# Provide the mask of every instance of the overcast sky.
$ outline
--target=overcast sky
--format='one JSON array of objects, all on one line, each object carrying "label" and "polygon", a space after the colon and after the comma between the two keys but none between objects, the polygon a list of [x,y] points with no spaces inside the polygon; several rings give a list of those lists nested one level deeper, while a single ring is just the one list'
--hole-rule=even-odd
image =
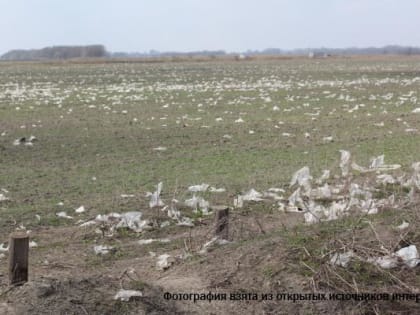
[{"label": "overcast sky", "polygon": [[354,46],[362,47],[371,46],[382,46],[390,44],[420,46],[420,0],[162,0],[0,0],[0,55],[11,49],[39,48],[55,45],[70,45],[103,44],[110,51],[147,51],[154,49],[161,51],[225,50],[230,52],[250,49],[279,48],[287,49],[313,47],[331,47],[338,48]]}]

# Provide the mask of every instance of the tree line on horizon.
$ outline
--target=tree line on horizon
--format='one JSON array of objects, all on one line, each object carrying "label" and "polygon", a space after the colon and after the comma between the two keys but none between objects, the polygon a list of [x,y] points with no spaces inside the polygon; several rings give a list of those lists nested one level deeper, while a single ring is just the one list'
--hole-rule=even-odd
[{"label": "tree line on horizon", "polygon": [[16,60],[20,61],[43,60],[58,60],[80,58],[136,58],[159,57],[183,57],[204,56],[215,57],[219,56],[238,55],[252,56],[253,55],[278,55],[282,56],[303,55],[317,56],[321,55],[325,56],[330,55],[415,55],[420,55],[420,47],[390,45],[382,47],[374,47],[360,48],[356,47],[344,48],[308,48],[287,50],[276,48],[269,48],[262,50],[248,50],[244,52],[227,52],[223,50],[208,50],[185,52],[170,51],[168,52],[162,52],[155,50],[151,50],[147,52],[108,52],[104,45],[89,45],[87,46],[60,46],[46,47],[41,49],[19,50],[11,50],[0,57],[1,60]]},{"label": "tree line on horizon", "polygon": [[0,57],[0,59],[5,60],[17,60],[21,61],[40,60],[57,60],[79,58],[97,58],[106,57],[108,53],[103,45],[89,45],[87,46],[60,46],[46,47],[41,49],[19,50],[12,50],[6,53]]}]

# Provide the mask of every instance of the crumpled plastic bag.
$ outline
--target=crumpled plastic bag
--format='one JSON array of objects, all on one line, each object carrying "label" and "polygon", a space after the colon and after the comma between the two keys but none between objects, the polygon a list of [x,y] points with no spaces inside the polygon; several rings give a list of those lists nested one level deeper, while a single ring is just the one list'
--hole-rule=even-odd
[{"label": "crumpled plastic bag", "polygon": [[154,242],[165,243],[169,243],[170,241],[170,239],[166,238],[162,239],[154,239],[138,240],[137,244],[138,243],[140,245],[145,245],[150,244]]},{"label": "crumpled plastic bag", "polygon": [[221,187],[222,188],[218,188],[211,186],[209,190],[209,192],[216,193],[222,193],[226,191],[226,189]]},{"label": "crumpled plastic bag", "polygon": [[3,202],[11,200],[2,193],[0,193],[0,202]]},{"label": "crumpled plastic bag", "polygon": [[387,184],[396,184],[397,182],[397,181],[392,175],[388,174],[381,174],[377,176],[376,180],[378,183],[386,185]]},{"label": "crumpled plastic bag", "polygon": [[339,165],[342,171],[342,176],[345,177],[348,175],[349,171],[351,155],[349,151],[343,150],[339,150],[339,151],[341,154],[340,161],[340,165]]},{"label": "crumpled plastic bag", "polygon": [[355,256],[354,252],[350,250],[350,251],[343,253],[337,253],[333,254],[330,260],[331,265],[335,265],[340,266],[345,268],[351,260],[351,258],[355,257]]},{"label": "crumpled plastic bag", "polygon": [[303,209],[305,206],[303,200],[301,196],[301,188],[299,187],[292,193],[288,199],[288,203],[289,203],[288,207],[288,211],[292,210],[293,208],[293,212],[298,209],[294,209],[295,207],[298,208]]},{"label": "crumpled plastic bag", "polygon": [[332,196],[332,192],[328,184],[326,182],[323,186],[312,189],[311,194],[311,198],[316,199],[330,199]]},{"label": "crumpled plastic bag", "polygon": [[73,219],[73,217],[68,215],[67,214],[65,211],[61,211],[61,212],[56,213],[57,217],[69,219]]},{"label": "crumpled plastic bag", "polygon": [[400,257],[403,261],[408,267],[413,268],[420,264],[420,259],[418,251],[415,245],[411,245],[406,247],[402,248],[396,252],[395,253],[396,256]]},{"label": "crumpled plastic bag", "polygon": [[381,155],[377,157],[371,159],[371,163],[369,168],[372,169],[376,169],[384,165],[384,155]]},{"label": "crumpled plastic bag", "polygon": [[406,184],[406,186],[413,186],[419,188],[420,188],[420,162],[416,162],[412,164],[413,172],[412,176],[411,177]]},{"label": "crumpled plastic bag", "polygon": [[234,199],[234,207],[238,208],[242,208],[243,206],[244,201],[257,201],[255,202],[263,201],[263,194],[259,192],[252,188],[249,191],[243,195],[239,195],[235,198]]},{"label": "crumpled plastic bag", "polygon": [[206,184],[202,183],[204,184],[198,185],[194,185],[189,187],[188,190],[191,192],[204,192],[208,190],[206,189],[208,189],[210,185]]},{"label": "crumpled plastic bag", "polygon": [[320,185],[321,184],[328,179],[329,179],[330,175],[330,170],[323,170],[323,172],[321,176],[316,181],[316,183]]},{"label": "crumpled plastic bag", "polygon": [[157,269],[160,270],[165,270],[167,269],[173,264],[174,260],[169,254],[163,254],[159,256],[158,255],[157,265]]},{"label": "crumpled plastic bag", "polygon": [[152,193],[150,192],[149,191],[146,195],[146,197],[150,197],[150,201],[149,204],[150,208],[159,207],[160,207],[165,205],[163,201],[160,199],[160,195],[162,190],[163,183],[161,182],[159,182],[157,186],[157,187],[156,191]]},{"label": "crumpled plastic bag", "polygon": [[243,195],[243,200],[246,201],[260,201],[265,200],[261,197],[263,197],[263,195],[254,189],[252,187],[247,193]]},{"label": "crumpled plastic bag", "polygon": [[111,231],[115,229],[122,228],[127,228],[139,233],[146,229],[150,229],[150,224],[149,220],[141,220],[142,213],[138,211],[130,211],[132,212],[121,213],[123,214],[117,213],[102,214],[97,215],[95,219],[90,221],[85,222],[79,225],[82,227],[98,224],[105,224],[109,226]]},{"label": "crumpled plastic bag", "polygon": [[120,221],[117,223],[116,228],[125,228],[125,227],[138,233],[142,232],[142,231],[148,227],[149,227],[149,221],[147,220],[141,220],[142,213],[137,211],[130,211],[132,212],[127,212],[120,215]]},{"label": "crumpled plastic bag", "polygon": [[337,202],[333,202],[330,206],[329,208],[324,208],[324,214],[326,221],[335,220],[343,216],[348,208],[348,204],[344,201],[341,201]]},{"label": "crumpled plastic bag", "polygon": [[367,262],[372,263],[384,269],[389,269],[394,268],[398,266],[398,262],[396,258],[388,255],[381,257],[376,257],[367,259]]},{"label": "crumpled plastic bag", "polygon": [[78,208],[74,210],[76,211],[74,212],[81,214],[79,213],[84,213],[86,211],[84,206],[83,205]]},{"label": "crumpled plastic bag", "polygon": [[103,245],[97,245],[95,246],[94,247],[94,251],[96,255],[105,255],[110,253],[114,248],[114,247]]},{"label": "crumpled plastic bag", "polygon": [[234,198],[234,202],[233,203],[235,208],[242,208],[243,206],[244,200],[243,202],[243,197],[242,195],[238,195],[238,196]]},{"label": "crumpled plastic bag", "polygon": [[386,171],[395,170],[401,168],[401,164],[385,164],[384,161],[384,155],[380,155],[371,159],[369,168],[366,168],[359,165],[354,162],[351,165],[353,169],[358,171],[362,173],[364,173],[376,171]]},{"label": "crumpled plastic bag", "polygon": [[142,292],[135,290],[130,290],[120,289],[114,297],[114,300],[128,301],[132,298],[143,297]]},{"label": "crumpled plastic bag", "polygon": [[402,230],[403,230],[409,227],[409,223],[405,221],[403,221],[398,227],[397,225],[397,229]]},{"label": "crumpled plastic bag", "polygon": [[415,245],[409,245],[409,246],[402,248],[394,253],[393,254],[380,257],[376,257],[370,258],[367,261],[375,264],[385,269],[389,269],[397,267],[401,259],[403,263],[410,268],[414,268],[420,264],[419,254]]},{"label": "crumpled plastic bag", "polygon": [[310,212],[306,212],[305,214],[304,212],[304,219],[306,224],[311,224],[318,223],[319,221],[319,220],[314,214]]},{"label": "crumpled plastic bag", "polygon": [[219,237],[213,237],[211,240],[204,244],[202,248],[199,252],[199,254],[206,254],[209,250],[211,248],[215,246],[216,245],[224,245],[230,243],[228,240],[217,238]]},{"label": "crumpled plastic bag", "polygon": [[8,252],[9,251],[9,247],[7,246],[6,248],[5,246],[2,242],[0,245],[0,252]]},{"label": "crumpled plastic bag", "polygon": [[305,191],[310,191],[310,182],[312,179],[311,175],[310,177],[310,172],[309,167],[305,166],[304,167],[295,172],[290,183],[291,187],[297,184],[305,189]]},{"label": "crumpled plastic bag", "polygon": [[192,198],[185,200],[185,205],[193,209],[194,212],[198,212],[199,210],[205,215],[211,214],[209,212],[209,202],[204,199],[205,198],[199,197],[198,197],[194,194]]}]

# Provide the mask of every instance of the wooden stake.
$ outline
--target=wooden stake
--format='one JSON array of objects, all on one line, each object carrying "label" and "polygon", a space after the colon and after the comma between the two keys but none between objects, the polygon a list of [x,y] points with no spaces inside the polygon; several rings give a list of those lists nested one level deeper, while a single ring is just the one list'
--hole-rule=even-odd
[{"label": "wooden stake", "polygon": [[228,231],[229,219],[229,208],[227,208],[223,209],[217,210],[216,215],[216,221],[215,236],[220,237],[218,238],[223,239],[227,240],[229,235]]},{"label": "wooden stake", "polygon": [[28,281],[28,262],[29,242],[29,238],[27,234],[12,234],[10,238],[9,247],[9,281],[10,285],[17,285],[22,284]]}]

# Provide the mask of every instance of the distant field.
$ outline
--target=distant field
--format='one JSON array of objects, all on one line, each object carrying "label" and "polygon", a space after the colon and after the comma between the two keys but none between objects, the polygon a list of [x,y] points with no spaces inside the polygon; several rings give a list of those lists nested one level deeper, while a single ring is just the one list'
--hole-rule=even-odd
[{"label": "distant field", "polygon": [[[349,149],[360,163],[367,163],[370,157],[384,153],[387,163],[401,163],[406,169],[418,156],[420,114],[410,114],[414,108],[419,107],[420,61],[416,58],[381,60],[351,59],[202,63],[128,64],[68,64],[0,63],[0,138],[1,152],[0,187],[10,191],[15,202],[2,213],[7,216],[19,213],[23,221],[32,218],[34,212],[53,216],[56,202],[65,201],[69,205],[85,204],[101,212],[114,210],[113,199],[123,193],[141,193],[152,190],[159,180],[164,182],[164,194],[172,195],[176,186],[182,192],[187,186],[203,182],[224,187],[232,194],[252,188],[260,189],[287,184],[293,172],[307,164],[316,176],[324,168],[338,168],[339,149]],[[40,140],[31,147],[11,145],[16,138],[34,136]],[[167,151],[157,151],[157,147],[165,147]],[[330,142],[323,137],[333,137]]]},{"label": "distant field", "polygon": [[[280,290],[310,290],[302,285],[309,275],[321,284],[325,275],[338,272],[336,290],[360,290],[348,284],[356,281],[368,289],[373,280],[391,290],[396,282],[404,291],[407,287],[377,271],[361,265],[348,270],[330,271],[328,251],[356,248],[356,240],[378,252],[385,242],[391,252],[400,248],[392,242],[405,238],[394,227],[408,219],[412,233],[405,245],[418,243],[420,236],[415,230],[419,218],[412,197],[407,212],[400,211],[410,190],[392,186],[384,193],[371,186],[377,200],[395,193],[397,202],[371,218],[372,222],[353,216],[312,227],[294,227],[304,222],[302,214],[280,213],[277,204],[251,203],[241,210],[233,210],[232,243],[205,256],[197,251],[210,239],[212,219],[182,208],[183,214],[197,220],[193,229],[171,223],[169,227],[160,225],[167,216],[162,211],[149,208],[148,192],[153,192],[158,182],[163,182],[162,198],[168,205],[173,198],[183,201],[193,195],[187,191],[188,186],[204,183],[227,190],[220,193],[203,193],[211,205],[233,206],[234,197],[251,189],[266,191],[271,187],[286,189],[284,200],[291,194],[289,185],[293,172],[307,165],[313,177],[317,179],[325,168],[331,170],[330,187],[338,184],[340,149],[349,150],[357,164],[368,167],[370,158],[384,154],[386,163],[401,164],[403,173],[411,174],[411,164],[420,160],[420,108],[420,83],[420,58],[380,57],[353,58],[264,60],[148,63],[76,63],[0,63],[0,193],[9,200],[0,202],[0,244],[6,242],[11,231],[24,228],[32,230],[32,238],[39,242],[39,247],[32,250],[31,262],[35,280],[42,275],[54,276],[75,295],[93,294],[85,307],[95,311],[99,302],[111,314],[138,314],[138,304],[113,304],[112,297],[121,282],[122,273],[133,267],[149,285],[188,289],[213,287],[239,291],[245,288]],[[77,226],[101,213],[139,211],[154,223],[154,230],[139,233],[123,230],[107,238],[96,229]],[[167,283],[162,280],[164,273],[156,270],[152,253],[180,255],[169,274],[176,278]],[[234,310],[260,313],[266,304],[242,304],[240,310],[235,302],[225,309],[211,304],[215,314]],[[63,312],[73,307],[63,290],[68,306],[61,306],[60,302],[39,304],[40,312]],[[94,254],[92,246],[103,243],[117,247],[116,254],[102,257]],[[140,248],[137,240],[152,237],[171,238],[171,242]],[[81,282],[64,282],[65,277],[74,277],[77,268]],[[38,138],[30,146],[19,142],[19,138]],[[418,278],[413,271],[403,275],[414,284]],[[149,288],[143,283],[131,281],[130,288]],[[73,219],[60,218],[55,214],[65,210]],[[190,308],[199,313],[208,308],[194,304]],[[107,294],[94,291],[100,285],[107,288]],[[78,215],[74,210],[83,205],[87,211]],[[149,305],[163,305],[159,299]],[[0,288],[7,286],[1,277]],[[310,304],[307,312],[315,314]],[[380,240],[373,226],[379,229]]]}]

